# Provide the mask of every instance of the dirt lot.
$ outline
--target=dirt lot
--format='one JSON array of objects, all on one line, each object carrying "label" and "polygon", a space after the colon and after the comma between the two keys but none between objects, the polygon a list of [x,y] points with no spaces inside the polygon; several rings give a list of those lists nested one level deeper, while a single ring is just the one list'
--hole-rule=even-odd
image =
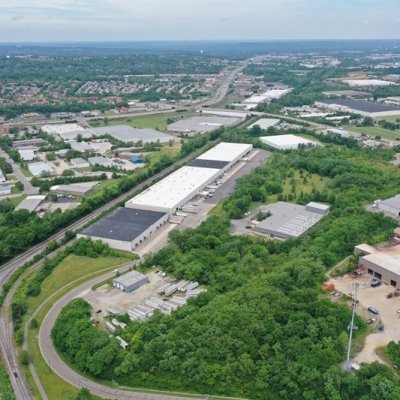
[{"label": "dirt lot", "polygon": [[[361,277],[355,279],[346,274],[344,277],[331,278],[329,282],[335,285],[336,290],[348,295],[353,292],[352,285],[357,282],[360,286],[357,297],[360,303],[356,310],[358,314],[366,318],[377,318],[376,324],[383,324],[383,332],[378,332],[367,335],[363,350],[354,358],[359,363],[365,362],[370,363],[376,361],[384,362],[376,353],[376,349],[386,345],[392,340],[396,342],[400,340],[400,314],[396,312],[400,307],[400,297],[386,298],[389,293],[394,292],[394,287],[383,284],[381,286],[374,288],[370,286],[371,276],[364,273]],[[370,306],[378,310],[380,315],[376,316],[366,310]]]},{"label": "dirt lot", "polygon": [[172,279],[168,278],[164,278],[159,275],[157,275],[155,271],[151,271],[147,275],[149,279],[149,283],[145,284],[132,292],[126,293],[107,284],[102,286],[94,291],[90,290],[82,296],[93,306],[93,310],[103,310],[98,316],[103,316],[107,309],[108,308],[114,308],[121,311],[123,313],[129,309],[133,308],[136,305],[143,304],[146,299],[153,296],[158,298],[157,290]]}]

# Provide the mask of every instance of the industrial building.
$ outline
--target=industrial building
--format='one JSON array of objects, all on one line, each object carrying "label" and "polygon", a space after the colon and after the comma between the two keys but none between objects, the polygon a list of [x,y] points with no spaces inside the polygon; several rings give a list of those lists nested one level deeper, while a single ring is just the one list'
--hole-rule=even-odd
[{"label": "industrial building", "polygon": [[366,116],[374,118],[395,115],[400,115],[400,107],[396,106],[392,106],[374,102],[370,102],[358,100],[344,99],[321,100],[314,103],[318,107],[335,111],[349,112]]},{"label": "industrial building", "polygon": [[384,87],[394,85],[396,85],[396,83],[391,81],[387,81],[378,79],[347,79],[342,81],[352,87]]},{"label": "industrial building", "polygon": [[318,144],[311,140],[291,134],[286,135],[270,136],[266,136],[260,137],[261,142],[267,145],[280,150],[296,150],[301,146],[310,147],[314,147]]},{"label": "industrial building", "polygon": [[220,143],[201,155],[186,166],[182,167],[147,189],[127,202],[124,208],[119,208],[109,215],[103,218],[82,232],[78,237],[89,237],[95,240],[101,240],[113,248],[129,251],[132,251],[146,239],[168,221],[170,217],[196,196],[200,194],[207,186],[211,184],[252,150],[252,145],[233,143]]},{"label": "industrial building", "polygon": [[273,127],[279,124],[280,122],[280,120],[279,119],[271,118],[261,118],[249,126],[248,129],[250,129],[254,127],[254,126],[258,126],[262,129],[260,130],[266,130],[271,127]]},{"label": "industrial building", "polygon": [[32,195],[34,196],[29,196],[24,199],[21,203],[19,203],[15,209],[16,211],[19,210],[24,209],[30,212],[32,212],[37,211],[46,198],[46,196],[44,195]]},{"label": "industrial building", "polygon": [[271,102],[273,100],[278,99],[286,95],[292,91],[294,89],[290,88],[279,89],[281,88],[277,89],[271,89],[261,94],[257,94],[250,97],[242,102],[246,105],[246,109],[251,110],[249,109],[255,108],[258,104]]},{"label": "industrial building", "polygon": [[74,169],[75,168],[87,168],[90,166],[89,162],[84,159],[80,157],[76,158],[72,158],[70,161],[70,162]]},{"label": "industrial building", "polygon": [[241,122],[242,118],[236,118],[220,116],[194,116],[189,118],[179,120],[173,123],[168,125],[168,131],[171,132],[185,134],[196,134],[209,132],[221,127],[229,127]]},{"label": "industrial building", "polygon": [[374,203],[374,208],[382,211],[396,217],[400,217],[400,194],[385,200],[376,200]]},{"label": "industrial building", "polygon": [[278,202],[267,206],[261,211],[270,216],[255,225],[254,231],[272,238],[283,240],[291,238],[295,239],[299,237],[316,224],[330,211],[330,206],[323,204],[311,202],[305,206],[284,202]]},{"label": "industrial building", "polygon": [[113,279],[113,286],[123,291],[128,293],[133,291],[145,284],[149,282],[148,276],[135,270],[134,270],[125,274]]},{"label": "industrial building", "polygon": [[173,136],[160,132],[154,129],[150,129],[136,128],[126,125],[115,125],[113,126],[99,127],[93,129],[95,135],[98,136],[109,135],[120,141],[126,143],[131,142],[135,143],[140,141],[143,143],[167,143],[171,140],[176,140]]},{"label": "industrial building", "polygon": [[354,254],[360,256],[359,265],[364,268],[368,274],[396,288],[400,288],[400,245],[379,249],[369,245],[361,245],[355,247]]},{"label": "industrial building", "polygon": [[141,209],[125,208],[120,207],[111,213],[98,221],[77,235],[78,237],[88,237],[94,240],[100,240],[110,246],[111,248],[128,251],[132,251],[153,233],[168,221],[168,213]]},{"label": "industrial building", "polygon": [[[185,166],[179,169],[127,202],[124,206],[128,207],[165,212],[171,214],[175,212],[201,192],[205,187],[213,182],[235,163],[245,155],[251,151],[252,146],[247,144],[225,143],[221,143],[203,154],[194,161],[195,165],[191,165]],[[210,163],[216,160],[216,164]],[[224,166],[220,162],[225,162]],[[203,167],[198,165],[203,163]]]},{"label": "industrial building", "polygon": [[94,145],[93,144],[82,141],[82,142],[73,141],[69,143],[71,147],[71,149],[77,151],[81,153],[97,153],[99,149]]},{"label": "industrial building", "polygon": [[91,165],[99,165],[105,167],[113,167],[115,164],[111,159],[103,157],[104,156],[99,156],[95,157],[89,157],[88,159],[88,163]]},{"label": "industrial building", "polygon": [[352,90],[339,90],[335,91],[327,91],[323,92],[323,94],[329,97],[343,97],[351,99],[371,98],[372,94],[369,92],[360,91]]},{"label": "industrial building", "polygon": [[54,170],[53,169],[50,165],[45,162],[34,162],[36,163],[31,163],[27,165],[28,169],[33,176],[38,177],[39,177],[45,174],[53,175],[54,174]]},{"label": "industrial building", "polygon": [[5,182],[1,182],[0,185],[0,195],[8,195],[12,193],[12,192],[11,188],[9,184]]},{"label": "industrial building", "polygon": [[22,161],[31,161],[37,158],[35,153],[37,149],[30,148],[28,149],[19,149],[18,152],[20,157]]},{"label": "industrial building", "polygon": [[83,196],[87,195],[93,191],[93,188],[100,182],[84,182],[80,183],[60,185],[56,185],[50,188],[50,192],[59,194],[77,196]]},{"label": "industrial building", "polygon": [[79,125],[74,123],[67,123],[63,124],[45,125],[41,127],[42,131],[52,135],[58,135],[61,139],[66,140],[74,140],[80,135],[83,139],[91,138],[94,133],[91,129],[86,129]]}]

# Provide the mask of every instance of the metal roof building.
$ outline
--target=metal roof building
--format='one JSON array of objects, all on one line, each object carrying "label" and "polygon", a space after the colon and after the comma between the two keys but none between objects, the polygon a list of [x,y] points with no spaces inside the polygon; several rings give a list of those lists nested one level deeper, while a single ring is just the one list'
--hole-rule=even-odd
[{"label": "metal roof building", "polygon": [[50,192],[68,195],[80,196],[84,196],[90,193],[93,189],[100,182],[83,182],[81,183],[69,184],[61,185],[57,185],[53,186],[50,188]]},{"label": "metal roof building", "polygon": [[36,195],[32,196],[29,196],[24,199],[21,203],[19,203],[15,209],[16,211],[19,210],[24,209],[29,211],[30,212],[36,211],[38,208],[46,198],[46,196],[44,195]]},{"label": "metal roof building", "polygon": [[171,140],[174,141],[175,137],[158,131],[154,129],[148,129],[136,128],[126,125],[115,125],[111,126],[99,127],[93,129],[95,135],[98,136],[106,135],[110,135],[116,139],[121,141],[125,143],[131,142],[135,143],[141,141],[144,143],[153,143],[158,142],[163,143],[167,143]]},{"label": "metal roof building", "polygon": [[221,127],[229,127],[241,122],[242,118],[235,118],[223,116],[194,116],[189,118],[179,120],[173,123],[168,125],[168,131],[170,132],[192,134],[204,133],[209,132]]},{"label": "metal roof building", "polygon": [[38,177],[44,174],[48,174],[53,175],[54,171],[52,167],[48,164],[45,162],[34,162],[36,163],[31,163],[27,166],[29,171],[31,172],[33,176]]},{"label": "metal roof building", "polygon": [[144,284],[149,282],[148,276],[135,270],[134,270],[125,274],[113,279],[113,286],[127,293],[137,289]]},{"label": "metal roof building", "polygon": [[1,182],[0,185],[0,195],[8,195],[12,193],[11,188],[9,184],[5,182]]},{"label": "metal roof building", "polygon": [[271,127],[273,127],[279,124],[280,123],[280,119],[270,118],[261,118],[249,126],[248,127],[249,130],[255,126],[259,126],[262,130],[266,130]]},{"label": "metal roof building", "polygon": [[31,161],[35,159],[36,157],[35,153],[36,149],[19,149],[18,152],[20,156],[21,160],[26,161]]},{"label": "metal roof building", "polygon": [[127,202],[125,206],[131,208],[135,208],[172,213],[176,211],[183,205],[190,201],[194,197],[205,187],[210,183],[219,177],[221,173],[219,169],[211,168],[201,168],[188,166],[184,166],[179,169]]},{"label": "metal roof building", "polygon": [[128,251],[132,251],[147,238],[164,224],[168,221],[168,215],[164,212],[158,212],[149,210],[126,208],[121,207],[106,216],[87,228],[78,235],[78,237],[88,237],[94,240],[100,240],[113,248]]},{"label": "metal roof building", "polygon": [[291,134],[286,134],[288,135],[267,136],[260,137],[261,142],[267,145],[280,150],[290,150],[294,149],[295,150],[299,148],[299,146],[314,147],[318,144],[316,142],[308,139]]},{"label": "metal roof building", "polygon": [[279,202],[266,206],[262,211],[271,215],[253,227],[254,231],[266,235],[271,238],[275,238],[283,240],[290,238],[294,239],[299,237],[316,224],[326,215],[329,213],[330,207],[327,205],[311,202],[305,206],[283,202]]},{"label": "metal roof building", "polygon": [[359,265],[365,268],[366,271],[372,276],[381,280],[385,283],[389,284],[394,287],[400,288],[400,244],[392,247],[378,249],[369,245],[370,249],[365,247],[364,251],[360,251],[357,249],[361,246],[356,246],[355,250],[355,254],[365,254],[359,260]]},{"label": "metal roof building", "polygon": [[381,201],[376,201],[375,204],[376,204],[378,209],[383,211],[391,215],[398,217],[400,217],[400,194],[391,198]]},{"label": "metal roof building", "polygon": [[315,103],[316,106],[334,110],[339,111],[350,112],[366,116],[375,117],[396,115],[400,115],[400,107],[396,106],[392,106],[374,102],[370,102],[358,100],[346,99],[335,99],[331,100],[321,100]]}]

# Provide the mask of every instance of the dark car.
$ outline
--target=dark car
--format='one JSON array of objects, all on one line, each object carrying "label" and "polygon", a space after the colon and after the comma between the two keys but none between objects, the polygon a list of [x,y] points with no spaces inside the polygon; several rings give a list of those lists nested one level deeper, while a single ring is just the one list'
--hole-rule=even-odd
[{"label": "dark car", "polygon": [[376,311],[376,309],[372,307],[368,307],[368,311],[376,315],[380,314],[379,313],[377,309]]},{"label": "dark car", "polygon": [[374,278],[371,282],[371,287],[377,287],[381,285],[381,280]]}]

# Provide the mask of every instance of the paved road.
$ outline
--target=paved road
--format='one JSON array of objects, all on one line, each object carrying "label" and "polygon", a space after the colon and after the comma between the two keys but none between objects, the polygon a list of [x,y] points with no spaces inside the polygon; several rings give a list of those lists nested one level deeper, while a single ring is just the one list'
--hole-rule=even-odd
[{"label": "paved road", "polygon": [[13,173],[16,176],[17,180],[21,182],[24,186],[24,192],[28,195],[35,195],[39,193],[39,189],[35,187],[33,187],[29,180],[26,177],[22,172],[21,169],[17,163],[16,163],[11,159],[7,153],[2,150],[0,150],[0,157],[4,157],[8,163],[9,162],[12,165]]},{"label": "paved road", "polygon": [[51,338],[51,331],[58,316],[62,309],[71,301],[85,291],[89,290],[94,285],[103,281],[112,278],[115,274],[111,272],[91,280],[75,288],[55,303],[45,317],[41,325],[39,333],[39,344],[42,356],[51,370],[73,386],[79,387],[85,387],[93,394],[102,398],[110,398],[122,400],[180,400],[185,399],[184,397],[145,392],[134,392],[105,386],[84,378],[73,370],[63,362],[55,350]]},{"label": "paved road", "polygon": [[[147,185],[151,183],[156,179],[160,179],[170,173],[179,166],[185,164],[204,150],[204,148],[188,156],[138,185],[134,188],[103,206],[57,233],[45,241],[33,247],[29,250],[7,263],[0,266],[0,287],[2,287],[15,270],[26,262],[33,258],[33,256],[43,251],[51,240],[60,241],[67,230],[76,230],[81,228],[111,208],[130,197],[136,192],[143,189]],[[13,332],[11,328],[11,323],[8,318],[13,290],[11,290],[8,297],[9,301],[5,301],[3,306],[0,311],[0,352],[4,360],[4,364],[9,374],[14,391],[17,395],[17,399],[29,400],[35,398],[27,392],[28,385],[23,374],[17,358],[13,340]],[[14,372],[18,374],[18,378],[14,378]],[[17,287],[16,283],[13,288]]]}]

